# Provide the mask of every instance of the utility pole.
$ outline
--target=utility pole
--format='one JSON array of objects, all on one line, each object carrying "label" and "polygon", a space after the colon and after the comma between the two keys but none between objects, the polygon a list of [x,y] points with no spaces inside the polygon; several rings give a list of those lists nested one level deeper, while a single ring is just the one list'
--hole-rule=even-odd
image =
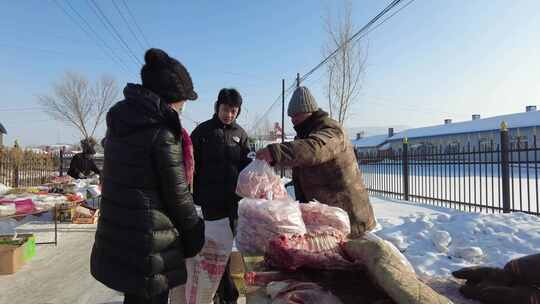
[{"label": "utility pole", "polygon": [[[284,143],[285,139],[285,79],[282,79],[282,112],[281,131],[281,142]],[[282,179],[284,176],[284,169],[282,166],[280,174],[281,174]]]}]

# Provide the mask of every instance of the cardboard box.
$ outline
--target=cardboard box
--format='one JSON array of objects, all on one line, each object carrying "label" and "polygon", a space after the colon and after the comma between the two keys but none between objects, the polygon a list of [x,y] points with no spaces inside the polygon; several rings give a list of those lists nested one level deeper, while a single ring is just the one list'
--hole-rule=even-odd
[{"label": "cardboard box", "polygon": [[21,234],[17,235],[17,239],[23,238],[19,245],[9,241],[14,237],[11,235],[4,235],[0,236],[0,274],[12,274],[16,272],[35,255],[36,251],[35,242],[35,238],[33,234]]},{"label": "cardboard box", "polygon": [[229,264],[231,274],[243,275],[245,271],[244,262],[241,254],[237,251],[232,251],[230,257],[230,266]]},{"label": "cardboard box", "polygon": [[56,220],[60,222],[71,222],[75,212],[75,208],[77,207],[77,204],[73,202],[67,201],[56,206]]},{"label": "cardboard box", "polygon": [[77,224],[96,224],[99,216],[99,209],[96,209],[88,207],[82,206],[80,206],[75,209],[72,219],[72,223]]}]

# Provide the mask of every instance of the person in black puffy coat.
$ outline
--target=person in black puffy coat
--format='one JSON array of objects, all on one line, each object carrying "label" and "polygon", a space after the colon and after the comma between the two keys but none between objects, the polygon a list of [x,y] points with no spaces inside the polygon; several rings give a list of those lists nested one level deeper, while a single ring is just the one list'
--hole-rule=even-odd
[{"label": "person in black puffy coat", "polygon": [[[241,110],[242,98],[239,92],[235,89],[224,88],[219,92],[215,107],[213,118],[202,123],[192,132],[191,137],[193,142],[195,163],[194,186],[194,195],[195,203],[201,207],[205,221],[213,221],[228,218],[232,234],[235,234],[238,209],[239,196],[235,193],[239,172],[249,164],[250,160],[247,156],[249,152],[248,137],[243,128],[235,122]],[[218,288],[214,302],[221,304],[236,303],[239,295],[229,272],[228,262]]]},{"label": "person in black puffy coat", "polygon": [[104,141],[105,157],[102,175],[102,192],[101,211],[91,256],[91,274],[99,281],[109,287],[125,294],[124,303],[167,303],[169,290],[176,286],[185,284],[187,277],[184,258],[195,256],[204,245],[204,222],[197,214],[185,178],[182,148],[182,128],[178,113],[186,101],[197,99],[189,73],[182,64],[159,49],[149,49],[145,55],[145,64],[141,71],[142,85],[128,84],[124,90],[125,99],[112,107],[107,114],[107,133]]}]

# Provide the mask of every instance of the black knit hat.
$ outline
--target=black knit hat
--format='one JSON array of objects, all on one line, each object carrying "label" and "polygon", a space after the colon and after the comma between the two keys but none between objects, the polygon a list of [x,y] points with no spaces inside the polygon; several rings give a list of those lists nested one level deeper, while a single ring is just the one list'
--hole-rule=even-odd
[{"label": "black knit hat", "polygon": [[239,109],[237,116],[238,117],[241,111],[242,101],[242,97],[238,91],[236,89],[232,88],[222,88],[218,94],[218,98],[215,104],[215,112],[218,113],[220,104],[225,104],[234,107],[238,107]]},{"label": "black knit hat", "polygon": [[83,150],[83,153],[92,155],[96,153],[94,148],[96,144],[95,138],[89,137],[80,141],[82,150]]},{"label": "black knit hat", "polygon": [[188,71],[179,61],[171,57],[169,57],[167,53],[160,49],[151,48],[145,54],[145,64],[141,70],[142,85],[153,92],[160,96],[165,102],[169,103],[187,100],[195,100],[199,97],[194,90],[192,80]]}]

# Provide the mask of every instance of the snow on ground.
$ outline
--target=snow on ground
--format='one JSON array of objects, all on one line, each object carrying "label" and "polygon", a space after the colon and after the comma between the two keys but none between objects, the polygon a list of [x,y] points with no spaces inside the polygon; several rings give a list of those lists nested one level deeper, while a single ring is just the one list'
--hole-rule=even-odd
[{"label": "snow on ground", "polygon": [[499,214],[466,213],[451,209],[372,197],[371,201],[379,224],[376,234],[394,244],[409,260],[414,267],[418,275],[433,277],[449,277],[452,271],[465,267],[480,264],[501,267],[511,259],[526,255],[540,252],[540,217],[521,213]]}]

